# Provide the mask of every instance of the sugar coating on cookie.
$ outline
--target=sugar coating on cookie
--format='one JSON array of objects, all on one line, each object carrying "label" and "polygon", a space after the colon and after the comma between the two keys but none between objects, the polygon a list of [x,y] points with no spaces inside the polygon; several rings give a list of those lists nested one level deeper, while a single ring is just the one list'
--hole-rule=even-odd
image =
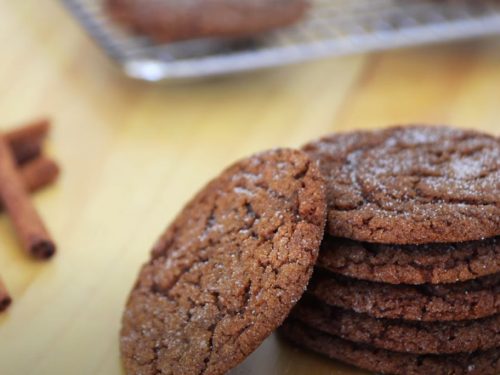
[{"label": "sugar coating on cookie", "polygon": [[444,355],[422,355],[389,351],[372,347],[368,345],[358,344],[324,333],[294,320],[287,320],[280,330],[283,336],[297,345],[314,351],[335,359],[378,373],[401,375],[496,375],[500,372],[500,352],[498,348],[485,351],[478,351],[471,353],[467,353]]},{"label": "sugar coating on cookie", "polygon": [[235,164],[209,183],[181,212],[154,247],[151,260],[144,265],[126,306],[121,334],[121,351],[125,368],[129,374],[223,374],[243,360],[283,321],[305,290],[317,257],[326,219],[326,208],[324,182],[315,163],[300,151],[281,149],[258,154]]},{"label": "sugar coating on cookie", "polygon": [[452,283],[470,280],[500,272],[500,236],[479,241],[471,241],[459,243],[412,245],[391,245],[354,241],[349,239],[326,236],[322,244],[318,261],[318,266],[343,275],[359,279],[396,284],[429,284]]},{"label": "sugar coating on cookie", "polygon": [[483,239],[500,235],[500,139],[481,133],[445,127],[407,126],[374,131],[362,131],[328,136],[307,145],[303,149],[320,163],[321,170],[327,180],[328,222],[328,232],[334,236],[369,242],[397,244],[417,244],[439,242],[458,242]]},{"label": "sugar coating on cookie", "polygon": [[500,273],[487,276],[469,281],[450,284],[397,285],[359,280],[320,270],[314,275],[308,288],[308,292],[327,304],[367,314],[373,317],[421,321],[453,321],[483,318],[500,313]]}]

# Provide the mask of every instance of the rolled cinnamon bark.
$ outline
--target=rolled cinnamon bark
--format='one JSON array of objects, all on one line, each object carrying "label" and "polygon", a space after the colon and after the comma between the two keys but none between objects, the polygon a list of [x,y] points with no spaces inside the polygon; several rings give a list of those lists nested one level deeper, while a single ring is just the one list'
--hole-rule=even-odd
[{"label": "rolled cinnamon bark", "polygon": [[8,212],[21,243],[23,247],[29,255],[39,259],[47,259],[53,256],[56,250],[56,247],[42,220],[30,200],[27,189],[23,183],[22,176],[17,168],[12,154],[4,135],[0,135],[0,194],[4,207]]},{"label": "rolled cinnamon bark", "polygon": [[9,306],[11,304],[12,300],[2,280],[0,278],[0,312],[2,312],[6,310]]},{"label": "rolled cinnamon bark", "polygon": [[13,155],[15,160],[18,165],[22,165],[39,156],[42,154],[42,146],[41,141],[35,140],[37,141],[32,141],[24,143],[16,148],[15,152]]},{"label": "rolled cinnamon bark", "polygon": [[[60,172],[59,166],[52,160],[43,156],[41,156],[19,167],[20,173],[26,190],[30,192],[35,192],[49,185],[56,180]],[[0,209],[4,208],[0,203]]]},{"label": "rolled cinnamon bark", "polygon": [[39,157],[27,163],[20,167],[20,171],[24,185],[27,191],[32,192],[36,191],[50,184],[56,180],[60,172],[59,166],[52,160],[44,156],[39,156]]},{"label": "rolled cinnamon bark", "polygon": [[[57,164],[52,160],[43,156],[41,156],[20,167],[20,172],[24,185],[28,191],[33,192],[42,188],[52,183],[58,177],[60,170]],[[10,295],[2,280],[0,278],[0,313],[6,310],[12,302]]]},{"label": "rolled cinnamon bark", "polygon": [[24,163],[40,155],[42,148],[42,143],[50,129],[50,123],[48,119],[40,119],[18,128],[5,133],[5,138],[13,153],[18,164]]}]

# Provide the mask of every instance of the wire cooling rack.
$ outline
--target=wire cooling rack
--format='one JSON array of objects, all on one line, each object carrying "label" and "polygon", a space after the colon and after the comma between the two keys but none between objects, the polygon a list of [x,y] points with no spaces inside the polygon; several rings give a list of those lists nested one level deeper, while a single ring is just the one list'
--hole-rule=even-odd
[{"label": "wire cooling rack", "polygon": [[387,49],[420,44],[483,36],[500,33],[500,1],[496,0],[312,0],[313,6],[306,19],[295,26],[262,35],[252,40],[233,42],[211,39],[206,39],[160,45],[145,37],[132,34],[109,19],[103,9],[102,0],[61,0],[104,50],[121,65],[126,74],[135,78],[151,81],[158,81],[179,78],[195,78],[239,72],[294,63],[323,57]]}]

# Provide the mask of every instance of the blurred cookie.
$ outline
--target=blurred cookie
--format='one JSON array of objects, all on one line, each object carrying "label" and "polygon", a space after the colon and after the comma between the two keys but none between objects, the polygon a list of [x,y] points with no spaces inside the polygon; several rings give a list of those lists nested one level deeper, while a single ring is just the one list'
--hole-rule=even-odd
[{"label": "blurred cookie", "polygon": [[412,245],[388,245],[354,241],[348,239],[326,236],[322,244],[318,261],[318,266],[346,276],[365,280],[395,284],[422,284],[426,283],[435,284],[465,281],[500,272],[500,237],[482,240],[459,243]]},{"label": "blurred cookie", "polygon": [[362,131],[328,136],[307,145],[303,149],[313,158],[319,160],[321,170],[327,180],[328,220],[328,231],[331,235],[369,242],[397,244],[451,243],[483,239],[500,235],[500,138],[476,132],[443,127],[407,126],[374,131]]},{"label": "blurred cookie", "polygon": [[308,5],[307,0],[106,0],[106,7],[109,12],[119,23],[162,42],[167,42],[206,37],[245,37],[295,23],[305,15]]},{"label": "blurred cookie", "polygon": [[308,288],[308,292],[327,304],[361,313],[365,313],[373,317],[383,318],[424,321],[452,321],[476,319],[490,316],[500,313],[500,273],[469,281],[452,284],[395,285],[359,280],[328,272],[316,272],[312,279]]},{"label": "blurred cookie", "polygon": [[287,320],[280,330],[281,334],[287,339],[298,346],[311,350],[352,365],[372,371],[386,374],[407,375],[498,375],[500,371],[500,349],[496,348],[488,351],[447,355],[423,355],[404,353],[399,353],[371,347],[367,345],[358,344],[321,332],[294,320]]},{"label": "blurred cookie", "polygon": [[456,322],[420,322],[391,319],[377,319],[365,314],[361,314],[327,305],[312,298],[304,298],[293,308],[291,317],[300,321],[313,328],[349,341],[365,344],[378,348],[399,352],[405,352],[421,354],[446,354],[464,352],[473,352],[479,350],[488,350],[500,346],[500,315],[481,319]]},{"label": "blurred cookie", "polygon": [[234,164],[202,189],[177,217],[155,246],[150,261],[144,265],[129,298],[124,314],[121,335],[121,353],[128,374],[222,374],[238,364],[258,346],[285,318],[303,293],[311,275],[323,234],[326,217],[326,206],[323,180],[316,165],[303,152],[291,150],[275,150],[259,154]]}]

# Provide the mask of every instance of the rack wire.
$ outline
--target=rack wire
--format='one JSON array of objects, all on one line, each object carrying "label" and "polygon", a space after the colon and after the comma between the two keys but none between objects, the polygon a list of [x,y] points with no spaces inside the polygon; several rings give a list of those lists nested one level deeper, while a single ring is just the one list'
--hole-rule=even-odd
[{"label": "rack wire", "polygon": [[289,64],[326,57],[388,49],[421,44],[477,37],[500,33],[500,1],[496,0],[312,0],[313,6],[306,19],[294,26],[261,35],[251,40],[232,41],[212,39],[202,39],[166,44],[158,44],[146,37],[130,33],[108,17],[103,7],[103,0],[61,0],[103,49],[116,61],[130,77],[150,81],[159,81],[180,78],[193,78],[227,74]]}]

